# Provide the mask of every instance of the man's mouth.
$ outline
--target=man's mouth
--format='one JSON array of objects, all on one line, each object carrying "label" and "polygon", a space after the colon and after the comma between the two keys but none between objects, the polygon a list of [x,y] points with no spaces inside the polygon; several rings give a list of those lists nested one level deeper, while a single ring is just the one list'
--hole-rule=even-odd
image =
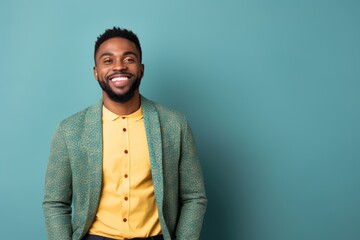
[{"label": "man's mouth", "polygon": [[125,81],[129,79],[128,77],[113,77],[115,78],[111,78],[111,81],[115,82],[118,81]]},{"label": "man's mouth", "polygon": [[124,75],[126,74],[115,74],[117,75],[113,75],[109,77],[109,80],[113,82],[126,81],[130,79],[131,77],[132,76],[128,74]]}]

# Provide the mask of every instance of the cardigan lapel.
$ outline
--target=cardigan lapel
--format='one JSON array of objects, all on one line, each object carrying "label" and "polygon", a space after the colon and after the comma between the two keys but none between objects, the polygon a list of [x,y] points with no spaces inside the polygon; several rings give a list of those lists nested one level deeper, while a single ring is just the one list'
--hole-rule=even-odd
[{"label": "cardigan lapel", "polygon": [[88,199],[88,214],[86,217],[86,223],[91,225],[92,222],[96,214],[97,209],[102,187],[102,155],[103,151],[102,140],[102,107],[103,103],[101,99],[98,103],[90,107],[87,112],[84,121],[84,140],[86,143],[85,147],[87,154],[87,162],[89,171],[89,175],[92,176],[89,184],[90,186],[89,192],[85,193]]},{"label": "cardigan lapel", "polygon": [[162,154],[162,147],[161,130],[158,112],[154,104],[150,101],[143,97],[141,97],[141,104],[143,112],[146,133],[149,151],[150,157],[151,168],[155,194],[156,199],[159,210],[162,209],[163,201],[163,177]]}]

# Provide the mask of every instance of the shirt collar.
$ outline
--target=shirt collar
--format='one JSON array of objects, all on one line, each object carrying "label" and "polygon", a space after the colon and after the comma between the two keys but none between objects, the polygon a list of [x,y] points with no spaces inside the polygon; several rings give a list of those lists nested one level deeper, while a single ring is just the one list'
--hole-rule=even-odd
[{"label": "shirt collar", "polygon": [[140,107],[139,109],[132,113],[127,115],[118,115],[112,112],[103,105],[103,112],[102,110],[103,119],[109,121],[114,121],[120,118],[126,118],[131,121],[137,121],[143,118],[143,114],[141,106]]}]

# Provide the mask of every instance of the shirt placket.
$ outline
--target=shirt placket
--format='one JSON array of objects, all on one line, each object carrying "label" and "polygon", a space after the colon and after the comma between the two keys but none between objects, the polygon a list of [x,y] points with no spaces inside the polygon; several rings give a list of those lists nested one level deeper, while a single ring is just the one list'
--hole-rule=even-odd
[{"label": "shirt placket", "polygon": [[122,190],[122,210],[121,208],[122,214],[122,221],[124,225],[124,233],[128,233],[127,234],[128,237],[130,233],[129,223],[130,201],[129,197],[130,195],[130,167],[129,160],[130,162],[129,141],[129,128],[128,130],[129,123],[129,119],[125,117],[121,117],[121,125],[122,143],[122,147],[121,151],[123,152],[123,156],[121,164],[122,173],[122,177],[123,179],[121,188]]}]

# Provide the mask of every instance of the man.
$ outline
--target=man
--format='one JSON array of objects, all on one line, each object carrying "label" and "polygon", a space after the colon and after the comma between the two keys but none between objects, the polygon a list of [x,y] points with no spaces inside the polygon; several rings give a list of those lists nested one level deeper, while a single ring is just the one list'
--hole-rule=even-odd
[{"label": "man", "polygon": [[62,121],[57,128],[52,140],[45,184],[45,194],[43,206],[49,240],[147,239],[184,240],[199,239],[202,224],[207,202],[201,169],[192,134],[187,122],[182,114],[151,101],[140,95],[139,88],[144,72],[141,47],[138,38],[132,31],[115,27],[107,30],[96,39],[94,54],[95,64],[93,69],[95,77],[102,89],[102,99],[96,104]]}]

